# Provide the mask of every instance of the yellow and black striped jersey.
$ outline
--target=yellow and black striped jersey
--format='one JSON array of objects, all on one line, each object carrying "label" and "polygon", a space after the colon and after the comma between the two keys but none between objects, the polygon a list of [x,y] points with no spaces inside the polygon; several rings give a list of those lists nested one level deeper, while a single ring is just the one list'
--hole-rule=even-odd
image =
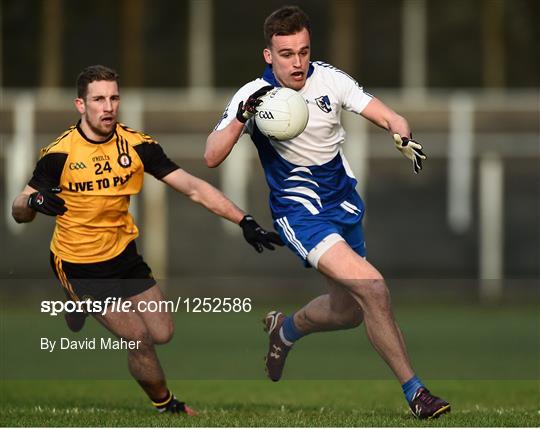
[{"label": "yellow and black striped jersey", "polygon": [[160,179],[179,167],[167,157],[158,143],[148,135],[131,129],[122,124],[118,123],[110,138],[103,142],[92,141],[84,135],[79,124],[71,127],[47,147],[43,148],[29,185],[38,190],[55,187],[62,188],[59,196],[65,200],[67,210],[64,216],[56,216],[56,226],[51,243],[51,250],[63,260],[76,263],[91,263],[109,260],[120,254],[132,240],[138,236],[138,230],[128,210],[131,195],[139,193],[142,187],[145,171]]}]

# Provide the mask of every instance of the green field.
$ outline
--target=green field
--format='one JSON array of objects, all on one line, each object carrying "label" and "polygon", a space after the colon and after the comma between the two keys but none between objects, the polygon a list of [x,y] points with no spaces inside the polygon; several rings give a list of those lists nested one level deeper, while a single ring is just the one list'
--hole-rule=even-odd
[{"label": "green field", "polygon": [[267,381],[174,381],[169,383],[179,397],[185,398],[199,413],[198,417],[189,418],[181,416],[159,415],[151,409],[148,402],[132,381],[58,381],[10,381],[2,384],[2,399],[1,422],[2,426],[210,426],[244,427],[271,426],[345,426],[455,426],[459,427],[500,426],[521,426],[536,427],[540,426],[538,381],[435,381],[430,383],[431,388],[451,401],[453,409],[451,413],[429,422],[416,421],[407,410],[398,385],[392,381],[289,381],[274,383]]},{"label": "green field", "polygon": [[[479,307],[465,304],[443,305],[397,305],[396,316],[405,335],[413,365],[422,379],[538,380],[540,376],[540,314],[536,305]],[[225,314],[179,313],[175,315],[176,334],[169,344],[158,347],[158,353],[168,378],[179,380],[264,380],[262,360],[267,348],[267,338],[262,329],[261,319],[267,309],[254,309],[249,313]],[[40,349],[40,338],[58,339],[64,337],[75,340],[110,337],[109,333],[93,319],[89,320],[83,330],[75,335],[67,330],[62,315],[54,317],[22,309],[8,308],[1,313],[0,336],[1,379],[130,379],[125,362],[125,351],[111,350],[57,350],[51,352]],[[302,339],[288,359],[285,376],[287,380],[383,380],[392,378],[392,373],[374,351],[362,327],[353,330],[316,334]]]},{"label": "green field", "polygon": [[452,402],[452,412],[435,421],[419,422],[410,415],[399,386],[388,369],[371,347],[362,328],[310,336],[301,340],[290,355],[283,380],[274,384],[264,378],[263,363],[267,340],[261,328],[260,318],[267,309],[255,308],[251,313],[229,314],[176,314],[176,333],[171,343],[160,347],[158,352],[173,391],[200,413],[196,418],[156,414],[142,392],[127,373],[125,351],[56,351],[52,353],[40,349],[40,337],[58,338],[64,336],[76,339],[108,336],[103,328],[91,319],[80,334],[73,334],[66,330],[62,317],[52,317],[27,309],[32,307],[3,307],[0,324],[1,426],[342,426],[473,426],[540,426],[540,316],[535,302],[517,305],[483,306],[447,302],[443,305],[398,304],[396,315],[406,336],[414,366],[418,374],[433,392]]}]

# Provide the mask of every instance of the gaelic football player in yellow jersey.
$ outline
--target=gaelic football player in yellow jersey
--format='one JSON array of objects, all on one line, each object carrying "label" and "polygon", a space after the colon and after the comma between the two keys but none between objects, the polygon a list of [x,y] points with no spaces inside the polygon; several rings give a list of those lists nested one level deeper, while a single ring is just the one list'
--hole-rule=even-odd
[{"label": "gaelic football player in yellow jersey", "polygon": [[[264,247],[273,250],[273,244],[283,245],[277,233],[266,231],[215,188],[206,182],[187,173],[167,157],[158,143],[148,135],[133,130],[117,122],[120,99],[117,73],[106,67],[97,65],[85,68],[78,77],[75,106],[82,119],[42,151],[31,179],[23,191],[14,201],[12,211],[14,219],[19,223],[32,221],[37,212],[56,217],[56,225],[51,243],[50,264],[70,300],[78,301],[89,299],[106,303],[116,298],[131,302],[136,310],[138,302],[163,301],[163,295],[152,275],[150,269],[136,249],[135,239],[138,235],[138,229],[128,211],[130,196],[139,193],[143,184],[143,174],[147,172],[217,215],[240,225],[246,240],[260,253]],[[108,311],[91,314],[112,333],[122,339],[134,342],[138,346],[128,350],[128,365],[130,371],[159,411],[178,413],[195,414],[186,404],[176,399],[168,389],[154,345],[167,343],[173,335],[173,320],[168,312]],[[86,315],[73,313],[65,318],[71,330],[81,330]]]}]

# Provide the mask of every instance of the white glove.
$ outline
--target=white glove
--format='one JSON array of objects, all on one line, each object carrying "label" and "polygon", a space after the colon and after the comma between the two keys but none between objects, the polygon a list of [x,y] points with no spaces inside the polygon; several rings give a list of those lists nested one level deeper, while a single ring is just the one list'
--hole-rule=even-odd
[{"label": "white glove", "polygon": [[413,163],[413,170],[416,175],[422,168],[422,160],[424,160],[428,157],[422,152],[422,146],[417,142],[407,137],[402,137],[398,134],[393,135],[396,149],[400,151],[406,158],[410,159]]}]

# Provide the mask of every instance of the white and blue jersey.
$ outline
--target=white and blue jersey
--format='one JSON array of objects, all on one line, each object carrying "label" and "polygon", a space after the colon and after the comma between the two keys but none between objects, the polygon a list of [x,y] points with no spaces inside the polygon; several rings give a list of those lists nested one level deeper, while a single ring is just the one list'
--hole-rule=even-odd
[{"label": "white and blue jersey", "polygon": [[[356,180],[341,149],[346,135],[341,123],[341,113],[342,109],[360,114],[372,98],[349,75],[326,63],[312,62],[309,67],[308,77],[304,86],[299,92],[305,99],[309,110],[309,121],[304,131],[294,139],[282,141],[270,139],[259,131],[253,118],[247,122],[246,129],[257,148],[270,190],[270,206],[277,229],[291,248],[305,261],[309,254],[325,237],[320,237],[326,233],[339,234],[348,242],[343,230],[329,230],[321,224],[317,227],[317,222],[324,223],[334,218],[337,223],[357,224],[359,228],[364,209],[362,201],[355,192]],[[280,86],[272,71],[271,66],[267,66],[262,77],[246,84],[234,95],[215,130],[223,129],[234,119],[238,104],[264,85]],[[359,254],[365,255],[363,241],[361,245],[349,243]],[[304,227],[310,225],[309,231]]]}]

